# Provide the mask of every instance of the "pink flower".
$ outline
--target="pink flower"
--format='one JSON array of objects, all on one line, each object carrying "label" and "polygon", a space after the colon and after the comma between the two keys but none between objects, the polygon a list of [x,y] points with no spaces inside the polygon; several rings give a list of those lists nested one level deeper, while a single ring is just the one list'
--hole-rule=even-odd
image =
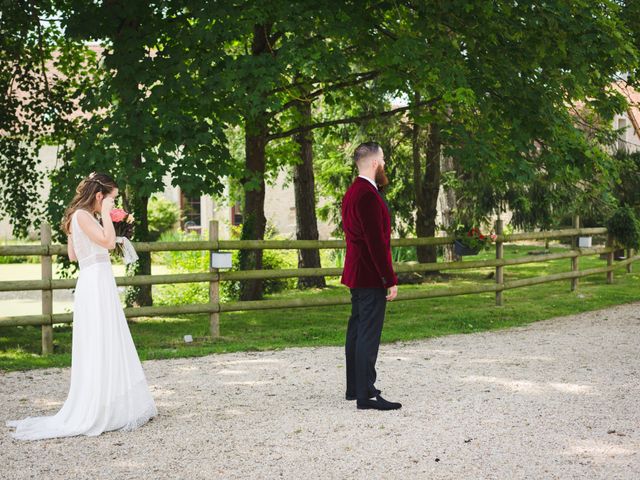
[{"label": "pink flower", "polygon": [[123,221],[128,215],[128,214],[125,210],[121,209],[112,209],[110,213],[111,220],[115,223]]}]

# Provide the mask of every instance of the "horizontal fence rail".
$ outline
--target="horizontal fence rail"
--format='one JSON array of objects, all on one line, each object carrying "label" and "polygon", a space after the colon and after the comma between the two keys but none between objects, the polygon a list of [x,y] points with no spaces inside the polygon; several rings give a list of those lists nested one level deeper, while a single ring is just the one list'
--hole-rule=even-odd
[{"label": "horizontal fence rail", "polygon": [[[501,219],[496,224],[496,259],[476,261],[453,261],[437,263],[422,263],[414,262],[393,264],[396,273],[414,273],[436,271],[495,268],[496,273],[495,284],[458,287],[439,287],[428,290],[400,291],[396,300],[412,300],[473,294],[496,293],[496,305],[502,305],[502,291],[547,283],[569,280],[575,290],[579,278],[605,273],[609,284],[613,281],[613,271],[626,266],[630,272],[632,263],[640,260],[640,255],[633,255],[627,249],[627,259],[613,263],[614,246],[611,238],[607,237],[607,247],[577,248],[577,236],[607,235],[607,228],[579,228],[579,216],[574,221],[574,228],[558,230],[504,234]],[[219,313],[270,309],[345,305],[351,302],[350,296],[299,298],[280,300],[237,301],[223,303],[219,302],[218,285],[223,281],[261,280],[283,278],[318,277],[340,276],[343,268],[331,268],[305,268],[270,270],[220,271],[212,268],[209,272],[116,277],[116,285],[121,286],[151,285],[206,282],[210,284],[210,302],[203,304],[133,307],[124,309],[126,318],[139,317],[190,314],[210,314],[211,336],[219,336]],[[52,350],[52,324],[71,324],[74,316],[70,313],[52,313],[52,291],[75,288],[76,279],[53,279],[51,273],[51,256],[67,254],[67,246],[50,244],[50,226],[43,224],[41,230],[42,245],[0,245],[0,256],[42,256],[43,274],[41,280],[18,280],[0,281],[0,292],[39,290],[43,292],[43,310],[41,315],[0,316],[0,326],[42,326],[42,351],[49,354]],[[170,242],[134,242],[137,252],[186,251],[208,251],[254,249],[345,249],[345,240],[219,240],[217,221],[210,224],[209,240]],[[547,239],[572,238],[572,249],[564,252],[503,259],[503,243]],[[510,266],[545,262],[570,258],[572,270],[558,274],[504,281],[504,268]],[[454,243],[454,237],[392,238],[391,245],[400,247],[448,245]],[[607,266],[582,270],[578,269],[580,257],[607,254]]]},{"label": "horizontal fence rail", "polygon": [[[137,252],[141,252],[218,250],[231,249],[235,250],[266,249],[343,249],[347,246],[344,240],[221,240],[213,241],[204,241],[152,242],[132,242]],[[586,228],[557,230],[553,231],[527,232],[505,235],[498,235],[494,242],[512,242],[530,240],[555,239],[576,236],[583,236],[606,235],[608,229],[604,228]],[[67,247],[64,243],[57,245],[0,245],[0,256],[32,256],[67,255]],[[391,239],[391,246],[417,246],[444,245],[453,243],[454,237],[447,236],[443,237],[409,238]]]},{"label": "horizontal fence rail", "polygon": [[[194,283],[220,281],[310,277],[319,276],[339,276],[343,273],[341,267],[334,268],[307,268],[268,270],[255,270],[152,275],[142,275],[126,277],[116,277],[116,285],[121,286],[129,286],[184,283]],[[415,273],[431,271],[485,268],[489,267],[538,263],[547,261],[613,252],[616,249],[609,247],[585,248],[567,252],[509,259],[503,259],[476,261],[429,263],[394,263],[394,270],[398,273]],[[77,279],[68,279],[5,281],[0,282],[0,291],[22,291],[50,289],[54,290],[75,288]]]}]

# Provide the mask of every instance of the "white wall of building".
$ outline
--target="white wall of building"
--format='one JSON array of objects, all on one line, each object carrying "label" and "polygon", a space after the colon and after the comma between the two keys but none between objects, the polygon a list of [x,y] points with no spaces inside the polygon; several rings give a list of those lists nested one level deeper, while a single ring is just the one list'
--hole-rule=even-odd
[{"label": "white wall of building", "polygon": [[615,129],[620,130],[619,137],[616,147],[619,149],[626,149],[627,151],[634,152],[640,150],[640,138],[634,127],[628,112],[614,116],[613,125]]}]

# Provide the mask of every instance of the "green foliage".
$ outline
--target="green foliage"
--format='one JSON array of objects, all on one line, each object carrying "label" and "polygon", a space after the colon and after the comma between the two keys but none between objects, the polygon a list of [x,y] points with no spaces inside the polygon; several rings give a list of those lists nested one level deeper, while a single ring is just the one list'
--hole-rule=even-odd
[{"label": "green foliage", "polygon": [[[99,40],[102,49],[96,71],[88,77],[85,88],[77,94],[85,115],[78,118],[73,132],[62,142],[58,167],[51,173],[52,191],[48,211],[49,216],[56,224],[79,179],[92,170],[110,172],[118,182],[124,205],[137,219],[135,240],[150,240],[147,225],[147,203],[151,194],[164,189],[164,181],[169,175],[173,184],[189,195],[221,192],[223,187],[222,178],[231,173],[221,109],[215,100],[218,96],[213,83],[204,86],[191,56],[203,26],[196,23],[184,4],[165,2],[162,6],[141,2],[131,2],[127,4],[103,4],[74,0],[59,4],[61,23],[68,37],[80,42]],[[215,37],[218,28],[207,32],[209,61],[224,47]]]},{"label": "green foliage", "polygon": [[[167,305],[205,303],[209,301],[209,294],[208,283],[177,283],[154,286],[154,303],[158,305]],[[158,252],[153,259],[164,265],[173,273],[207,272],[209,267],[208,261],[209,257],[208,252],[200,251],[169,251],[165,252]],[[160,237],[159,241],[197,241],[201,239],[196,232],[165,232]]]},{"label": "green foliage", "polygon": [[[155,302],[160,305],[199,303],[208,303],[209,288],[207,283],[193,283],[191,284],[177,284],[163,285],[156,287]],[[206,272],[209,268],[209,252],[193,251],[172,251],[170,252],[159,252],[155,258],[172,272],[179,273]],[[267,270],[272,269],[297,268],[295,252],[278,250],[265,250],[263,257],[263,269]],[[265,280],[265,293],[271,294],[295,288],[295,279],[294,278]],[[228,301],[237,300],[240,290],[240,281],[225,281],[220,284],[221,301]],[[162,235],[159,241],[196,241],[201,239],[196,233],[170,232]],[[232,256],[232,270],[239,270],[239,250],[234,250]]]},{"label": "green foliage", "polygon": [[[636,0],[620,0],[620,4],[622,7],[621,17],[629,33],[636,51],[640,50],[640,3]],[[640,65],[636,63],[635,68],[629,70],[629,80],[631,84],[636,86],[640,85]]]},{"label": "green foliage", "polygon": [[395,246],[391,248],[392,254],[392,261],[395,263],[409,262],[413,261],[417,261],[417,256],[415,247],[399,247]]},{"label": "green foliage", "polygon": [[[321,219],[330,221],[337,227],[331,234],[336,237],[342,237],[341,220],[341,202],[344,194],[357,175],[357,171],[351,157],[354,149],[359,143],[373,139],[380,143],[385,153],[386,170],[390,183],[383,193],[392,213],[392,229],[400,238],[413,233],[415,203],[413,195],[411,169],[411,145],[407,130],[407,126],[393,118],[373,120],[354,125],[347,125],[316,135],[316,185],[322,196],[329,201],[320,202],[318,214]],[[344,109],[347,105],[326,106],[323,113],[332,116],[349,116],[356,112]],[[390,102],[381,98],[375,106],[376,110],[382,111],[391,108]]]},{"label": "green foliage", "polygon": [[478,227],[469,227],[463,224],[458,224],[452,229],[451,233],[455,238],[459,242],[463,245],[472,250],[477,251],[485,250],[491,247],[492,243],[495,238],[495,234],[492,232],[484,235]]},{"label": "green foliage", "polygon": [[[329,261],[331,261],[334,267],[343,267],[346,254],[345,249],[332,249],[327,252]],[[326,265],[323,261],[322,264]]]},{"label": "green foliage", "polygon": [[620,205],[627,205],[634,209],[636,215],[640,215],[640,151],[630,152],[626,150],[618,150],[614,156],[616,164],[617,175],[615,184],[613,186],[613,194]]},{"label": "green foliage", "polygon": [[[297,268],[295,257],[280,250],[265,250],[263,253],[263,270],[270,270],[292,268]],[[282,279],[270,279],[264,281],[264,290],[265,294],[272,294],[295,288],[296,282],[296,278],[284,278]],[[240,281],[226,281],[221,283],[220,289],[221,297],[225,299],[224,301],[238,300],[241,292]],[[240,266],[239,251],[235,250],[232,254],[232,270],[238,270]]]},{"label": "green foliage", "polygon": [[[302,102],[312,102],[315,134],[319,193],[327,200],[318,213],[339,223],[339,201],[354,175],[349,155],[360,140],[379,139],[387,155],[391,184],[386,194],[394,216],[394,230],[402,236],[414,231],[416,179],[412,174],[411,124],[440,127],[445,154],[456,160],[455,180],[459,212],[477,223],[496,211],[513,210],[517,225],[548,227],[569,209],[583,214],[586,208],[610,209],[614,167],[602,145],[611,140],[610,118],[625,108],[624,98],[609,86],[619,73],[638,69],[638,7],[627,1],[550,0],[532,8],[530,2],[470,2],[466,0],[367,3],[365,8],[355,8],[351,2],[273,0],[266,9],[260,2],[245,2],[242,7],[216,2],[181,1],[109,3],[73,1],[9,2],[0,19],[3,33],[0,45],[8,60],[0,65],[0,82],[10,94],[0,106],[0,130],[12,133],[0,139],[0,197],[3,214],[12,217],[19,235],[42,215],[37,150],[47,140],[61,147],[56,169],[51,173],[52,197],[46,206],[50,220],[57,224],[78,180],[92,170],[107,170],[119,180],[125,204],[140,222],[136,239],[148,240],[145,216],[149,195],[161,189],[167,175],[188,194],[222,194],[224,177],[230,177],[235,189],[254,190],[296,159],[289,139],[304,122],[295,108]],[[246,137],[259,135],[268,155],[251,165],[246,165]],[[63,74],[47,83],[41,69],[49,61]],[[246,225],[259,231],[260,212],[245,211]],[[85,42],[98,41],[103,50],[99,61]],[[379,116],[397,107],[398,99],[410,104],[395,115]],[[30,93],[31,103],[16,94],[18,90]],[[424,159],[423,140],[416,155]],[[84,115],[64,115],[79,108]],[[18,106],[26,111],[24,118],[17,116]],[[57,21],[40,21],[45,16],[55,16]],[[576,104],[586,107],[575,115]]]},{"label": "green foliage", "polygon": [[623,206],[616,210],[607,222],[608,231],[619,245],[627,248],[640,249],[640,223],[633,209],[627,206]]},{"label": "green foliage", "polygon": [[[295,251],[279,250],[264,250],[262,270],[278,269],[297,268],[297,257]],[[284,278],[282,279],[271,279],[263,281],[264,293],[271,294],[295,288],[296,278]],[[237,300],[240,298],[241,288],[241,281],[227,281],[221,283],[220,288],[221,298],[226,298],[226,301]],[[268,223],[265,232],[265,239],[282,239],[277,234],[277,232],[272,224]],[[232,253],[232,270],[240,270],[240,251],[235,249]],[[239,238],[242,232],[242,226],[238,225],[231,228],[231,238]]]},{"label": "green foliage", "polygon": [[43,218],[45,201],[42,195],[46,173],[39,156],[41,148],[48,144],[62,144],[75,129],[78,121],[72,114],[77,108],[77,96],[94,70],[91,63],[95,56],[86,46],[65,35],[64,27],[56,21],[49,18],[58,16],[59,2],[49,0],[35,2],[22,2],[2,1],[0,19],[0,88],[2,95],[0,103],[0,219],[9,218],[15,236],[25,238],[30,227],[37,227]]},{"label": "green foliage", "polygon": [[148,212],[149,231],[151,240],[155,240],[165,233],[175,229],[180,219],[180,210],[175,203],[158,195],[154,195],[150,198]]},{"label": "green foliage", "polygon": [[25,263],[40,264],[40,257],[36,256],[16,256],[11,255],[7,256],[0,256],[0,264],[14,264]]}]

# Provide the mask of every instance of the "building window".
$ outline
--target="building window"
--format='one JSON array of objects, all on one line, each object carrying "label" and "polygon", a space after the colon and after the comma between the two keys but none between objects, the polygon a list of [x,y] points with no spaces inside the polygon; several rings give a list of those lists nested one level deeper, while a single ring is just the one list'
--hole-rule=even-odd
[{"label": "building window", "polygon": [[237,226],[242,224],[243,220],[243,216],[240,202],[236,202],[231,208],[231,222],[233,226]]},{"label": "building window", "polygon": [[201,201],[200,196],[192,197],[182,194],[181,197],[181,207],[183,218],[182,223],[183,229],[193,229],[201,226]]}]

